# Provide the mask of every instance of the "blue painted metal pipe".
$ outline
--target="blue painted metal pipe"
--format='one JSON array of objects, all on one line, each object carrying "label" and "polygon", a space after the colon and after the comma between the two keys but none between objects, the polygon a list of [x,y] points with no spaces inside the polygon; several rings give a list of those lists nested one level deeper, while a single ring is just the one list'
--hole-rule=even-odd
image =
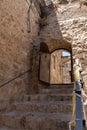
[{"label": "blue painted metal pipe", "polygon": [[83,130],[83,110],[82,106],[81,93],[81,85],[78,79],[76,82],[76,130]]}]

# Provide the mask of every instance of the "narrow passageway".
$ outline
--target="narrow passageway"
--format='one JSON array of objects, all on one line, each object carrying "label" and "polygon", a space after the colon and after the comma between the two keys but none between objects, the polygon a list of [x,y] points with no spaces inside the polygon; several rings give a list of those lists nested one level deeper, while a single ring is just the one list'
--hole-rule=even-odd
[{"label": "narrow passageway", "polygon": [[[70,3],[69,0],[21,0],[17,0],[13,1],[9,0],[1,0],[0,5],[1,14],[0,17],[0,63],[0,81],[4,83],[0,89],[0,130],[83,130],[83,125],[83,121],[87,119],[87,107],[86,102],[83,101],[87,99],[82,99],[81,91],[83,90],[86,95],[87,93],[87,37],[87,6],[83,4],[80,8],[80,4],[81,0],[72,0]],[[82,63],[74,65],[74,60],[78,59]],[[82,67],[82,74],[78,73],[79,67]],[[82,82],[81,82],[81,75],[84,82],[84,86],[80,86]],[[84,107],[85,113],[85,117],[83,109]],[[80,83],[78,86],[77,83]],[[86,130],[87,128],[84,128]]]}]

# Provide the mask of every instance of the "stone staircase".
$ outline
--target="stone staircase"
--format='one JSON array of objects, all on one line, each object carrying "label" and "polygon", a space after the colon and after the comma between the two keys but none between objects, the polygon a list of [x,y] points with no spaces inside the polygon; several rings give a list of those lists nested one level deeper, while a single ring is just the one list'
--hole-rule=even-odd
[{"label": "stone staircase", "polygon": [[70,85],[53,85],[49,86],[49,88],[44,89],[40,90],[39,94],[33,95],[25,95],[24,97],[24,101],[22,102],[15,102],[13,108],[14,108],[12,111],[8,112],[4,112],[4,113],[0,115],[0,130],[69,130],[68,124],[71,120],[72,108],[72,94],[73,86],[72,84]]}]

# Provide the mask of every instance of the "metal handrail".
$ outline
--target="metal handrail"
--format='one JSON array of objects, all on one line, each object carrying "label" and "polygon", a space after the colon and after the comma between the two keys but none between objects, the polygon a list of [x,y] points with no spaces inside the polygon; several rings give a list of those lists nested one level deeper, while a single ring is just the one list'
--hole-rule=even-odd
[{"label": "metal handrail", "polygon": [[71,130],[73,128],[75,130],[83,130],[83,111],[82,100],[81,87],[82,89],[81,79],[80,70],[82,69],[81,66],[82,65],[79,65],[78,61],[76,62],[75,60],[74,69],[74,77],[75,83],[74,81],[73,95],[73,106],[72,119],[70,123],[69,121],[69,129]]},{"label": "metal handrail", "polygon": [[83,130],[83,113],[82,100],[81,87],[82,87],[80,82],[77,80],[76,83],[76,130]]},{"label": "metal handrail", "polygon": [[31,69],[29,69],[23,72],[17,76],[13,77],[12,79],[8,80],[1,84],[0,83],[0,88],[8,84],[17,79],[30,72],[31,72]]}]

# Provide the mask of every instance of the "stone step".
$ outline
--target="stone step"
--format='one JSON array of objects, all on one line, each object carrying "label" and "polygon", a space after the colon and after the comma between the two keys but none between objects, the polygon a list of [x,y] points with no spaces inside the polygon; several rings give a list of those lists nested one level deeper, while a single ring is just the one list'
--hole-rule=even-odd
[{"label": "stone step", "polygon": [[67,88],[60,88],[52,89],[54,88],[50,88],[48,89],[42,89],[38,92],[41,94],[69,94],[73,92],[73,89],[71,88],[65,89]]},{"label": "stone step", "polygon": [[62,88],[60,89],[65,88],[67,89],[72,88],[73,90],[73,85],[74,87],[73,83],[71,84],[57,84],[49,85],[49,88],[57,89],[58,88]]},{"label": "stone step", "polygon": [[19,127],[19,130],[21,129],[34,130],[46,130],[44,129],[49,130],[69,130],[68,125],[69,121],[71,121],[71,113],[70,115],[64,114],[60,113],[62,114],[54,113],[37,113],[33,112],[35,113],[27,112],[20,112],[14,111],[9,113],[3,114],[1,116],[1,123],[4,127],[5,126],[12,128],[15,128],[13,129],[17,128],[18,129]]},{"label": "stone step", "polygon": [[58,112],[63,113],[70,114],[72,111],[72,106],[71,102],[57,101],[53,102],[55,101],[48,101],[50,102],[46,101],[48,102],[44,101],[43,102],[41,101],[42,102],[38,101],[40,102],[36,101],[26,102],[28,101],[25,102],[15,103],[15,110],[19,111],[28,112],[40,112],[51,113],[55,113],[53,112],[58,113],[56,112],[60,113]]},{"label": "stone step", "polygon": [[34,95],[25,95],[24,97],[24,101],[71,101],[72,99],[72,95],[70,94],[38,94]]},{"label": "stone step", "polygon": [[0,130],[29,130],[27,129],[23,129],[17,128],[19,129],[15,128],[11,128],[3,126],[0,126]]},{"label": "stone step", "polygon": [[11,103],[7,100],[0,100],[0,113],[4,112],[4,111],[8,110],[11,105]]}]

